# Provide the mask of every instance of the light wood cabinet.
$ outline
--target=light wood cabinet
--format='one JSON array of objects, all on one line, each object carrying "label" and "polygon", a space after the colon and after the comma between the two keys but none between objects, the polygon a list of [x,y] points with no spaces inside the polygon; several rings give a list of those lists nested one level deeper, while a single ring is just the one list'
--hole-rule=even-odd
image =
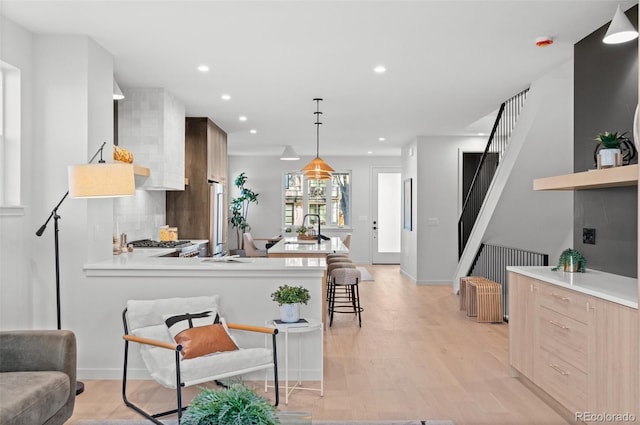
[{"label": "light wood cabinet", "polygon": [[534,349],[537,339],[535,335],[536,328],[535,323],[537,304],[538,281],[534,279],[515,273],[509,272],[508,278],[509,282],[509,291],[508,295],[509,307],[509,329],[510,365],[523,375],[532,380],[534,376]]},{"label": "light wood cabinet", "polygon": [[590,340],[593,336],[590,331],[594,317],[593,310],[589,307],[594,305],[595,300],[583,294],[539,281],[539,307],[537,313],[538,339],[537,343],[538,351],[535,368],[534,382],[573,413],[588,411],[589,405],[588,391],[590,354]]},{"label": "light wood cabinet", "polygon": [[639,418],[638,403],[640,396],[640,367],[638,310],[513,272],[509,272],[509,319],[510,365],[563,407],[568,418],[579,412],[605,412],[609,414],[629,414]]},{"label": "light wood cabinet", "polygon": [[604,300],[597,300],[595,306],[596,322],[592,329],[593,335],[593,344],[591,348],[594,359],[589,375],[591,379],[589,388],[590,398],[590,408],[592,412],[629,413],[640,419],[640,412],[638,406],[640,399],[640,366],[638,310]]},{"label": "light wood cabinet", "polygon": [[227,172],[228,168],[227,151],[227,136],[225,132],[219,128],[216,124],[209,120],[207,120],[207,175],[209,180],[225,184],[227,183]]}]

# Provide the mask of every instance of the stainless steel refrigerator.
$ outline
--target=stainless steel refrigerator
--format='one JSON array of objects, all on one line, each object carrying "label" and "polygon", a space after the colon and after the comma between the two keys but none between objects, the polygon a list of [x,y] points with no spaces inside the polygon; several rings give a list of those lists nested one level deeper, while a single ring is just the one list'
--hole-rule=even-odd
[{"label": "stainless steel refrigerator", "polygon": [[212,256],[221,255],[223,254],[224,234],[223,236],[225,215],[224,196],[224,185],[216,182],[209,181],[210,185],[209,204],[209,209],[210,213],[209,220],[209,242],[210,252]]}]

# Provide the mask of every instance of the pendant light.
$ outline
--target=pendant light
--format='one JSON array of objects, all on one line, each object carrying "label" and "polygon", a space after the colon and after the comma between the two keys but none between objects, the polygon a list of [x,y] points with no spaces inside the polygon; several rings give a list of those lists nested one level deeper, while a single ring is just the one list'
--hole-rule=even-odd
[{"label": "pendant light", "polygon": [[314,99],[317,105],[317,109],[314,113],[316,116],[316,126],[317,140],[316,147],[317,149],[315,158],[300,170],[310,179],[328,180],[331,178],[331,172],[336,171],[319,157],[319,129],[321,124],[319,118],[322,113],[319,109],[319,102],[324,99],[319,98]]},{"label": "pendant light", "polygon": [[604,44],[618,44],[633,40],[638,37],[638,33],[619,5],[618,5],[617,9],[603,40]]},{"label": "pendant light", "polygon": [[299,156],[290,145],[287,145],[284,150],[281,156],[280,155],[280,160],[287,161],[299,160],[300,158]]}]

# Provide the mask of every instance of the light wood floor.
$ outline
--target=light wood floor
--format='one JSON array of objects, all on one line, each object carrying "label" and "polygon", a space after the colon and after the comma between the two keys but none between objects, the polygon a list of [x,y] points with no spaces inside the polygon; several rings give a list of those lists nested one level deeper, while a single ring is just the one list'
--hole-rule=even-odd
[{"label": "light wood floor", "polygon": [[[458,308],[458,297],[453,294],[450,286],[417,286],[400,274],[398,266],[366,266],[376,280],[360,284],[361,301],[364,307],[362,328],[358,327],[356,319],[350,315],[337,315],[325,336],[325,394],[323,398],[316,392],[294,391],[286,407],[282,396],[279,410],[310,411],[315,419],[451,419],[457,424],[567,424],[564,420],[517,380],[509,376],[508,359],[508,324],[481,324],[468,319]],[[78,396],[70,425],[80,418],[140,418],[138,414],[124,406],[121,397],[121,381],[84,380],[85,392]],[[170,408],[174,400],[174,392],[163,388],[151,381],[131,381],[129,396],[144,407],[156,411]],[[187,401],[197,393],[198,388],[189,388],[184,393]],[[265,394],[260,383],[252,383],[261,395]],[[273,399],[273,390],[265,395]]]}]

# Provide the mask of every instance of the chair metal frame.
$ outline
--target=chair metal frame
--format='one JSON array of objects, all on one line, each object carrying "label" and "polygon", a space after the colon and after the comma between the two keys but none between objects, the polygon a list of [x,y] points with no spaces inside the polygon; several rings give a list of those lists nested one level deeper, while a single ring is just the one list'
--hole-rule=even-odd
[{"label": "chair metal frame", "polygon": [[[127,309],[126,307],[122,313],[124,332],[123,338],[125,342],[124,351],[124,360],[122,390],[122,397],[124,402],[127,407],[131,408],[157,425],[165,425],[156,418],[178,413],[178,425],[181,421],[182,413],[188,406],[182,406],[182,387],[187,386],[181,381],[180,367],[181,353],[182,347],[180,344],[161,341],[147,338],[139,337],[129,334],[126,315]],[[128,357],[129,343],[131,342],[150,345],[171,350],[175,352],[176,373],[176,400],[177,408],[163,412],[155,413],[149,413],[129,400],[126,393],[127,383]],[[279,402],[279,387],[276,342],[276,337],[279,329],[247,325],[228,323],[227,327],[231,329],[254,332],[258,332],[272,335],[275,400],[274,406],[278,406]],[[244,371],[210,377],[199,383],[215,381],[217,384],[219,379],[230,377],[253,371],[253,370],[242,370]],[[258,370],[265,369],[263,367],[254,370]]]}]

